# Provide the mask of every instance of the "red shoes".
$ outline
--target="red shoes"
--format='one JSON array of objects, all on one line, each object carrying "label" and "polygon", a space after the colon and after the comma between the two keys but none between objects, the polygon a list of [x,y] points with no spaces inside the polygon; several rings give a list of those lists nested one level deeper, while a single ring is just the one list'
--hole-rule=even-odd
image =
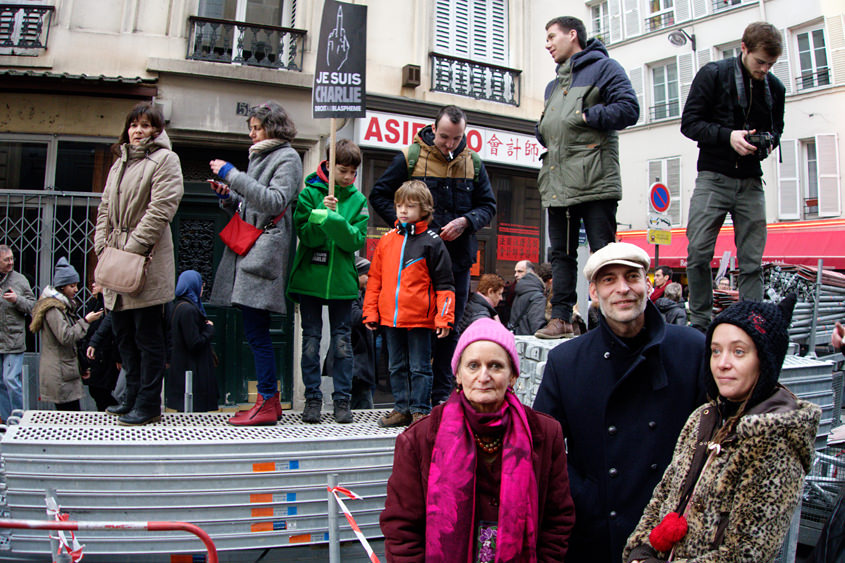
[{"label": "red shoes", "polygon": [[228,420],[228,424],[238,426],[252,426],[275,425],[282,415],[282,409],[279,398],[279,394],[277,391],[272,398],[265,400],[261,394],[258,394],[255,405],[248,410],[244,411],[240,411]]}]

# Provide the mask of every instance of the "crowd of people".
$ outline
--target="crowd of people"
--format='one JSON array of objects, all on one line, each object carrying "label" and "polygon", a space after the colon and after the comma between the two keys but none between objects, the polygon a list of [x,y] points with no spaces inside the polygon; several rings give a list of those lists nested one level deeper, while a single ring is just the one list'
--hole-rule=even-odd
[{"label": "crowd of people", "polygon": [[[768,72],[783,50],[779,32],[767,23],[751,23],[743,34],[740,56],[705,65],[694,78],[684,110],[681,131],[699,144],[698,174],[688,224],[690,327],[681,286],[667,266],[658,266],[649,280],[650,258],[637,246],[615,242],[617,202],[622,198],[617,132],[637,121],[640,109],[628,76],[597,39],[587,39],[583,21],[561,16],[546,25],[546,46],[558,69],[548,86],[536,136],[547,149],[538,180],[543,208],[547,207],[551,264],[517,261],[511,285],[497,274],[484,273],[471,293],[470,269],[477,257],[476,233],[495,219],[496,202],[484,164],[467,145],[465,112],[447,105],[390,164],[366,198],[355,186],[362,151],[348,139],[327,148],[326,158],[304,181],[301,159],[291,145],[297,130],[286,110],[272,100],[251,109],[247,121],[252,144],[245,172],[220,158],[210,160],[211,188],[230,219],[209,303],[240,310],[257,377],[256,403],[227,420],[234,426],[274,425],[283,415],[270,330],[272,313],[286,313],[286,297],[299,306],[302,339],[303,423],[323,421],[321,376],[332,378],[333,422],[351,423],[354,409],[373,407],[376,331],[387,351],[393,409],[377,422],[382,427],[410,426],[398,436],[382,523],[388,560],[627,562],[771,560],[790,521],[809,464],[821,411],[778,384],[795,296],[776,304],[762,302],[760,260],[766,234],[760,162],[776,146],[783,127],[783,85]],[[165,405],[184,410],[185,371],[194,373],[194,410],[218,409],[213,342],[215,327],[204,312],[202,276],[193,270],[176,273],[170,225],[183,195],[182,172],[157,107],[142,102],[127,115],[97,214],[94,250],[101,260],[109,248],[144,257],[144,285],[131,292],[97,279],[92,289],[98,305],[82,315],[75,301],[81,278],[65,257],[57,261],[52,279],[37,301],[7,246],[0,246],[2,380],[0,418],[19,408],[24,316],[31,315],[30,331],[41,333],[40,396],[60,410],[79,410],[85,382],[100,409],[117,416],[121,425],[145,425],[159,420],[166,367]],[[734,217],[739,255],[739,302],[712,319],[711,261],[716,234],[727,212]],[[533,407],[521,404],[512,390],[520,369],[514,334],[566,340],[551,351]],[[576,307],[578,235],[582,221],[592,253],[584,268],[591,303],[585,324]],[[378,242],[370,261],[362,256],[367,237],[368,205],[392,227]],[[330,323],[327,361],[320,362],[324,307]]]}]

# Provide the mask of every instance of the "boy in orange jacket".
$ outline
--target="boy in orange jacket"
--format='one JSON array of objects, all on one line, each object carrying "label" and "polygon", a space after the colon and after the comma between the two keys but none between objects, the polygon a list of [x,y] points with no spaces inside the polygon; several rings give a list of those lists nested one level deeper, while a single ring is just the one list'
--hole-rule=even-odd
[{"label": "boy in orange jacket", "polygon": [[428,228],[428,222],[433,212],[433,198],[427,186],[419,179],[404,182],[394,195],[397,218],[395,228],[387,233],[379,242],[372,261],[363,312],[363,322],[371,331],[382,325],[387,345],[391,388],[395,403],[393,411],[378,421],[381,427],[403,426],[428,414],[431,409],[431,386],[433,378],[431,364],[431,330],[435,331],[438,338],[446,338],[454,324],[454,284],[450,258],[444,243],[436,233]]}]

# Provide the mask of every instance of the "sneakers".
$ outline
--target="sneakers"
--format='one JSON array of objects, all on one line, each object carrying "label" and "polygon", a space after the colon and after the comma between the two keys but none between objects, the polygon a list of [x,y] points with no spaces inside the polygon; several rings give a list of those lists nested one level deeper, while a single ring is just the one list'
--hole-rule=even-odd
[{"label": "sneakers", "polygon": [[340,423],[349,423],[353,422],[353,414],[350,408],[350,401],[347,399],[334,400],[334,413],[335,422]]},{"label": "sneakers", "polygon": [[388,415],[383,417],[378,420],[378,424],[380,427],[387,428],[403,426],[406,426],[412,422],[412,416],[408,413],[401,413],[393,409]]},{"label": "sneakers", "polygon": [[545,327],[535,332],[534,336],[541,339],[548,339],[571,338],[575,336],[572,324],[561,319],[553,317]]},{"label": "sneakers", "polygon": [[415,412],[411,414],[412,418],[412,424],[415,423],[423,418],[428,415],[426,413],[416,412]]},{"label": "sneakers", "polygon": [[306,404],[302,414],[302,418],[303,422],[320,424],[321,416],[322,398],[310,398],[306,400]]}]

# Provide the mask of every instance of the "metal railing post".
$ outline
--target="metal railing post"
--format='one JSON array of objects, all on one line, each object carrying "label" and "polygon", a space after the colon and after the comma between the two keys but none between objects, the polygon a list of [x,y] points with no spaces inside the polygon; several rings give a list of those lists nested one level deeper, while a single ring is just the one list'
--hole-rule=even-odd
[{"label": "metal railing post", "polygon": [[31,409],[30,404],[31,395],[30,390],[30,372],[29,367],[25,362],[22,367],[22,371],[21,375],[22,381],[22,407],[23,411]]},{"label": "metal railing post", "polygon": [[185,373],[185,384],[184,407],[184,413],[193,413],[193,374],[191,370],[187,370]]},{"label": "metal railing post", "polygon": [[338,511],[332,490],[338,485],[338,474],[328,474],[328,491],[327,495],[328,505],[328,521],[329,543],[329,563],[341,563],[339,536]]},{"label": "metal railing post", "polygon": [[815,292],[810,330],[808,341],[808,349],[807,358],[816,358],[816,333],[818,322],[820,300],[821,299],[823,272],[823,259],[818,259],[818,266],[817,277],[815,287]]}]

